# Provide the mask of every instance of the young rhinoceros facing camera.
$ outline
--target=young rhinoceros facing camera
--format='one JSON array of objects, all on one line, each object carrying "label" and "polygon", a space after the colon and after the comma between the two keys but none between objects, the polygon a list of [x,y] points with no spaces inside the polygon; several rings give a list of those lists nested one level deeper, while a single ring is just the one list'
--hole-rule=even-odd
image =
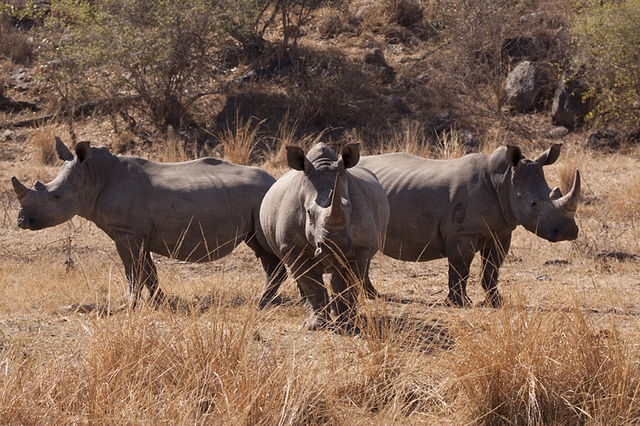
[{"label": "young rhinoceros facing camera", "polygon": [[403,261],[426,261],[448,257],[449,269],[449,285],[448,302],[456,306],[470,305],[466,290],[469,269],[476,252],[480,252],[482,259],[482,286],[486,293],[486,304],[496,307],[500,306],[502,300],[497,288],[498,271],[510,246],[512,232],[519,225],[545,239],[553,242],[576,239],[579,231],[574,218],[580,194],[580,173],[576,170],[573,186],[569,193],[563,196],[557,187],[551,190],[544,177],[543,167],[554,163],[560,155],[561,145],[555,144],[533,160],[525,158],[517,146],[499,147],[491,155],[471,154],[453,160],[432,160],[404,153],[396,153],[362,157],[360,165],[375,173],[388,196],[390,207],[390,219],[383,249],[384,254]]},{"label": "young rhinoceros facing camera", "polygon": [[[366,284],[371,259],[381,246],[386,230],[389,214],[387,197],[375,176],[369,171],[356,166],[359,160],[359,144],[347,144],[342,149],[340,158],[328,145],[319,142],[305,155],[301,147],[287,146],[287,162],[292,169],[280,178],[265,195],[260,212],[261,225],[270,246],[277,255],[282,258],[295,278],[302,296],[311,306],[312,312],[304,325],[309,329],[320,329],[329,326],[331,308],[335,309],[338,330],[352,331],[358,287]],[[330,273],[334,300],[330,303],[327,290],[323,284],[323,272]],[[278,288],[274,285],[262,300],[272,298]]]},{"label": "young rhinoceros facing camera", "polygon": [[114,241],[123,264],[129,285],[130,305],[134,308],[144,285],[156,303],[165,297],[159,288],[156,268],[151,257],[151,252],[189,262],[204,262],[220,258],[228,254],[243,241],[252,249],[260,260],[266,273],[265,289],[269,285],[278,285],[287,275],[278,258],[269,247],[259,226],[259,208],[263,196],[276,180],[260,168],[236,165],[212,158],[206,158],[180,163],[159,163],[132,156],[116,156],[103,147],[91,147],[88,142],[78,143],[74,154],[56,137],[56,152],[64,164],[56,179],[46,185],[36,181],[33,189],[27,188],[13,176],[12,183],[20,204],[18,224],[21,228],[35,230],[59,225],[77,215],[92,221]]}]

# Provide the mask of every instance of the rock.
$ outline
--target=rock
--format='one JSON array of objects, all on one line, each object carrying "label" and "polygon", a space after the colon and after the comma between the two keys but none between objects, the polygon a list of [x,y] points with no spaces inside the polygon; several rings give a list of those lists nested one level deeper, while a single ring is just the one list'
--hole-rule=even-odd
[{"label": "rock", "polygon": [[587,90],[586,85],[582,83],[579,79],[572,79],[565,82],[561,80],[555,92],[552,107],[552,120],[553,124],[563,126],[572,131],[584,123],[584,119],[590,110],[590,103],[584,98]]},{"label": "rock", "polygon": [[544,101],[549,99],[551,91],[550,86],[549,66],[545,64],[541,64],[528,61],[523,61],[516,66],[509,74],[506,83],[506,104],[512,113],[524,113],[539,109],[544,105]]},{"label": "rock", "polygon": [[364,59],[364,63],[375,65],[383,66],[387,66],[383,51],[378,48],[368,50],[365,54]]},{"label": "rock", "polygon": [[600,150],[603,149],[609,149],[614,150],[619,148],[620,144],[618,133],[612,130],[608,129],[600,129],[588,135],[585,144],[587,148]]},{"label": "rock", "polygon": [[10,141],[15,140],[15,132],[11,130],[7,129],[2,134],[2,140],[5,141]]}]

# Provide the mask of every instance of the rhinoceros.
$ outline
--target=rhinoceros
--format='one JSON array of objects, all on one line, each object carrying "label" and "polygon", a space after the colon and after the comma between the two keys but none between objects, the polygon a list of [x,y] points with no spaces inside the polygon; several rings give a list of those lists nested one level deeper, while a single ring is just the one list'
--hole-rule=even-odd
[{"label": "rhinoceros", "polygon": [[470,267],[476,252],[480,252],[482,260],[482,286],[486,293],[485,304],[499,308],[502,300],[497,287],[498,273],[510,246],[512,233],[518,225],[551,242],[576,239],[579,231],[574,218],[580,194],[580,172],[576,170],[572,189],[564,197],[558,188],[550,189],[544,177],[543,167],[554,163],[560,155],[561,145],[556,143],[533,160],[525,158],[517,146],[502,146],[489,155],[473,154],[450,160],[432,160],[404,153],[395,153],[362,157],[360,165],[372,171],[378,178],[388,196],[390,207],[390,220],[382,252],[393,258],[405,261],[427,261],[440,258],[448,258],[449,272],[447,302],[458,307],[471,304],[465,289]]},{"label": "rhinoceros", "polygon": [[75,149],[75,156],[60,139],[56,138],[57,156],[65,162],[54,181],[47,184],[36,181],[33,189],[26,188],[16,177],[12,177],[12,183],[20,204],[18,224],[21,228],[35,230],[59,225],[77,215],[92,221],[114,241],[119,255],[123,263],[129,287],[129,305],[134,308],[145,284],[153,301],[157,304],[165,298],[158,284],[157,272],[150,252],[185,261],[204,262],[220,258],[228,254],[243,241],[253,250],[261,262],[266,274],[266,286],[276,285],[286,277],[286,272],[279,259],[268,246],[259,226],[259,208],[263,196],[276,180],[260,168],[232,164],[213,158],[206,158],[178,163],[160,163],[133,156],[115,156],[106,147],[91,147],[89,142],[80,142]]},{"label": "rhinoceros", "polygon": [[[360,156],[358,143],[349,143],[342,148],[340,158],[333,149],[323,143],[318,143],[305,155],[302,148],[294,146],[287,146],[287,161],[291,169],[272,186],[264,197],[260,211],[260,222],[269,245],[291,270],[303,298],[311,306],[312,312],[303,325],[309,329],[321,329],[331,325],[331,309],[335,310],[337,330],[356,331],[353,322],[358,291],[367,279],[371,259],[381,247],[389,216],[389,207],[386,195],[376,178],[371,172],[356,166]],[[323,272],[330,273],[334,300],[330,302],[323,280]],[[262,299],[272,299],[278,286],[272,286]]]}]

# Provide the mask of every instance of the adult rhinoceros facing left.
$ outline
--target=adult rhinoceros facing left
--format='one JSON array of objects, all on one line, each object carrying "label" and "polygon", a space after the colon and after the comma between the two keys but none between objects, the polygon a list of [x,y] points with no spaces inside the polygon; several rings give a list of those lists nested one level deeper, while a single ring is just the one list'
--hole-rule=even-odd
[{"label": "adult rhinoceros facing left", "polygon": [[262,263],[266,276],[266,286],[277,285],[287,276],[278,258],[271,250],[265,240],[259,225],[259,207],[263,196],[276,180],[259,168],[236,165],[212,158],[206,158],[180,163],[160,163],[133,156],[116,156],[103,147],[91,147],[87,141],[77,144],[75,157],[60,139],[56,137],[56,150],[59,158],[65,161],[61,171],[51,183],[45,184],[36,181],[33,189],[27,188],[13,176],[12,183],[20,204],[17,224],[22,228],[36,230],[60,224],[78,215],[92,221],[114,241],[129,283],[130,305],[134,308],[142,289],[146,285],[154,301],[161,301],[164,296],[158,286],[157,272],[151,256],[152,252],[184,261],[203,262],[220,258],[228,254],[243,241],[253,250]]},{"label": "adult rhinoceros facing left", "polygon": [[[269,190],[265,196],[260,211],[260,219],[266,238],[274,252],[279,255],[291,270],[302,296],[311,305],[312,313],[304,325],[309,329],[319,329],[328,325],[330,318],[330,305],[327,291],[323,284],[323,272],[330,273],[332,290],[336,296],[332,304],[338,316],[336,320],[340,329],[352,330],[357,292],[356,288],[366,283],[371,259],[381,246],[389,216],[389,208],[386,195],[374,175],[369,171],[356,166],[360,157],[358,144],[347,144],[342,149],[340,158],[327,144],[318,143],[305,155],[301,147],[287,146],[287,161],[292,169],[280,178]],[[272,286],[262,299],[271,299],[278,287]]]},{"label": "adult rhinoceros facing left", "polygon": [[466,290],[469,269],[476,252],[480,252],[482,259],[482,286],[486,292],[486,303],[497,308],[502,302],[497,287],[498,271],[510,246],[512,232],[519,225],[541,237],[552,242],[577,239],[578,229],[574,217],[580,193],[580,173],[576,171],[573,189],[564,197],[556,186],[552,192],[545,179],[542,167],[556,162],[562,145],[555,144],[532,161],[525,158],[517,146],[500,147],[490,155],[472,154],[453,160],[431,160],[404,153],[396,153],[362,157],[359,165],[374,172],[388,195],[390,207],[390,219],[383,249],[384,253],[396,259],[407,261],[426,261],[447,257],[449,265],[449,287],[448,302],[461,307],[470,303]]}]

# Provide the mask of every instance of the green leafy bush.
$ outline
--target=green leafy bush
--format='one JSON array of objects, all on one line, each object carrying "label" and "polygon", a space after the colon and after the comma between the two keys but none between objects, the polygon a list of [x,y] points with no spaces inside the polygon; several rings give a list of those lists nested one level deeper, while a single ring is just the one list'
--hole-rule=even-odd
[{"label": "green leafy bush", "polygon": [[[64,29],[64,34],[53,46],[51,60],[45,68],[47,79],[64,102],[74,104],[97,96],[115,106],[130,105],[142,112],[161,128],[178,127],[188,120],[188,106],[203,93],[200,88],[209,81],[209,76],[213,74],[211,56],[213,49],[219,42],[216,21],[206,2],[201,0],[186,0],[182,2],[141,0],[117,1],[113,0],[89,1],[63,0],[55,3],[47,25]],[[123,112],[127,108],[115,108]]]},{"label": "green leafy bush", "polygon": [[592,88],[596,107],[593,118],[605,122],[618,122],[625,127],[637,130],[640,113],[640,44],[640,0],[626,0],[628,1],[594,2],[583,2],[580,12],[573,24],[572,29],[579,50],[575,58],[576,68],[584,70],[584,78]]}]

